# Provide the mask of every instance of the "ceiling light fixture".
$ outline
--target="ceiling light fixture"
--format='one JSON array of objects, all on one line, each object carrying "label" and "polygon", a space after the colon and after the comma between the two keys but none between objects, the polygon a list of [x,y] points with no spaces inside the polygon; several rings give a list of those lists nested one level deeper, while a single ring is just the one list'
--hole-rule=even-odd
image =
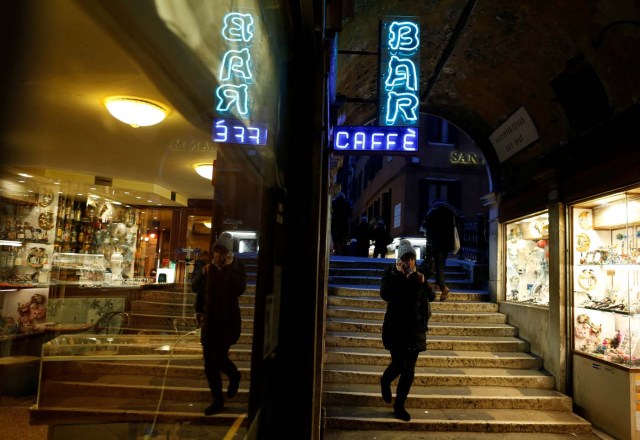
[{"label": "ceiling light fixture", "polygon": [[195,170],[200,176],[209,180],[212,180],[213,172],[213,164],[198,164],[193,166]]},{"label": "ceiling light fixture", "polygon": [[167,114],[167,109],[158,104],[146,100],[134,98],[122,97],[112,97],[105,99],[104,104],[110,114],[119,120],[134,127],[147,126],[154,125],[164,120]]}]

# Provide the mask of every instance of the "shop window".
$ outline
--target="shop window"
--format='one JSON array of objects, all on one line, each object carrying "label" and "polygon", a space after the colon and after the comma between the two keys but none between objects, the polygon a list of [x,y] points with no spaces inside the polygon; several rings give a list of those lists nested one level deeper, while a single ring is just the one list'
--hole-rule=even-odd
[{"label": "shop window", "polygon": [[571,236],[572,274],[574,349],[578,352],[620,365],[631,367],[640,367],[640,348],[638,344],[640,333],[640,228],[640,189],[595,198],[572,205],[569,210],[571,221]]},{"label": "shop window", "polygon": [[548,234],[549,229],[548,212],[538,213],[538,214],[505,224],[505,256],[506,300],[511,301],[545,306],[549,306],[549,257]]}]

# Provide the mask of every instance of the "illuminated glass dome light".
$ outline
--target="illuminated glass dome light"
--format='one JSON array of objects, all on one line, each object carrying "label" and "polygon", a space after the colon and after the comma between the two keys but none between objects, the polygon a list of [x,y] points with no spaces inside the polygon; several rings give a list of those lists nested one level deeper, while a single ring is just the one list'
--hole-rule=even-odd
[{"label": "illuminated glass dome light", "polygon": [[109,113],[117,119],[133,127],[148,126],[154,125],[164,120],[167,114],[167,110],[159,105],[146,100],[134,98],[122,97],[113,97],[105,99],[104,103]]},{"label": "illuminated glass dome light", "polygon": [[213,172],[213,164],[198,164],[193,166],[195,170],[200,176],[209,180],[212,180]]}]

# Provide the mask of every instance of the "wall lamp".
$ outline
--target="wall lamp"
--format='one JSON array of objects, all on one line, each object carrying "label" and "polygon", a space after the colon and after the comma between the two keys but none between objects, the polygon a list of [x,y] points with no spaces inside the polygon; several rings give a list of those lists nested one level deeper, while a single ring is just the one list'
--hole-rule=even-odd
[{"label": "wall lamp", "polygon": [[112,116],[121,121],[135,128],[142,126],[149,126],[157,124],[165,119],[168,111],[165,107],[150,101],[138,98],[122,97],[109,97],[104,100],[104,105]]},{"label": "wall lamp", "polygon": [[210,164],[198,164],[194,165],[194,168],[197,173],[202,177],[207,179],[208,180],[212,180],[213,174],[213,164],[209,163]]}]

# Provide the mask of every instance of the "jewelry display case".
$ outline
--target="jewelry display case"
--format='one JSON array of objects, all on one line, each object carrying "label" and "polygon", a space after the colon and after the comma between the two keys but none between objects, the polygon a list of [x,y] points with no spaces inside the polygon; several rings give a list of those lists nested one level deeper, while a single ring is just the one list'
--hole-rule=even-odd
[{"label": "jewelry display case", "polygon": [[549,306],[549,275],[548,266],[549,260],[548,243],[549,227],[548,212],[542,212],[505,224],[505,249],[506,300],[516,302]]},{"label": "jewelry display case", "polygon": [[638,344],[640,332],[640,191],[627,191],[575,204],[570,207],[572,234],[571,247],[572,263],[574,351],[629,368],[640,368],[640,348]]},{"label": "jewelry display case", "polygon": [[99,287],[105,282],[105,275],[106,263],[104,255],[100,254],[53,253],[50,280],[52,285],[63,284],[90,286]]}]

